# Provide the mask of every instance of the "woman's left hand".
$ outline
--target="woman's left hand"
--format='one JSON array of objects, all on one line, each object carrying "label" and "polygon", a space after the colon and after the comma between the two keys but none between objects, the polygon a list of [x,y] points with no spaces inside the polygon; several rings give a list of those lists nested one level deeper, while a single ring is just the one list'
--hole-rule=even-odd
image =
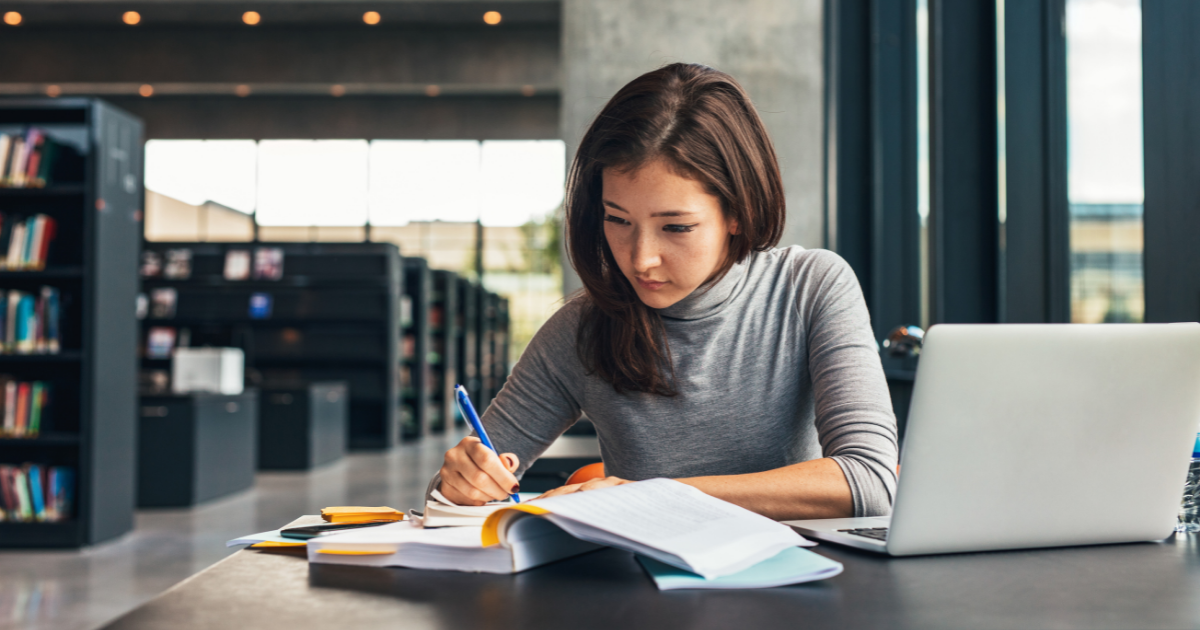
[{"label": "woman's left hand", "polygon": [[581,492],[626,484],[633,482],[613,476],[600,479],[595,479],[579,484],[568,485],[553,489],[542,494],[535,499],[539,499]]}]

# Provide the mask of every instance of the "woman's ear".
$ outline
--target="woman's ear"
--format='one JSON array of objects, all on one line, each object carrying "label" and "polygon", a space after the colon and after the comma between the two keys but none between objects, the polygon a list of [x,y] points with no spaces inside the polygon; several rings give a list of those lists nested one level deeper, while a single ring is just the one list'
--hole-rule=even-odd
[{"label": "woman's ear", "polygon": [[727,223],[729,233],[731,236],[740,234],[739,224],[736,218],[730,218]]}]

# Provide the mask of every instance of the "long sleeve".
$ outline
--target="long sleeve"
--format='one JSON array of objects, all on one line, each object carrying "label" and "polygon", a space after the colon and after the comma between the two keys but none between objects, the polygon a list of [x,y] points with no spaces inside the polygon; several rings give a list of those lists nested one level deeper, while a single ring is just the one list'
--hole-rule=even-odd
[{"label": "long sleeve", "polygon": [[[514,453],[520,460],[517,478],[564,432],[581,416],[583,371],[575,346],[579,307],[578,302],[568,302],[539,329],[515,366],[505,385],[484,412],[480,420],[499,453]],[[440,484],[440,478],[435,477],[429,485],[427,494]]]},{"label": "long sleeve", "polygon": [[896,466],[898,458],[897,426],[864,298],[854,273],[844,260],[829,252],[821,252],[807,261],[815,267],[806,275],[808,284],[800,292],[801,321],[806,322],[809,367],[815,399],[815,423],[823,453],[839,463],[850,485],[856,517],[890,514],[897,480]]}]

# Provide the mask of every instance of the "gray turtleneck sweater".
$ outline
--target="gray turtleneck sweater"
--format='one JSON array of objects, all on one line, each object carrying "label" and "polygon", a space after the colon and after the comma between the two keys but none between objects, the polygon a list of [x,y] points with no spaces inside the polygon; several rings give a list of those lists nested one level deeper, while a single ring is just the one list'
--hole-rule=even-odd
[{"label": "gray turtleneck sweater", "polygon": [[855,275],[845,261],[832,252],[795,246],[751,255],[705,292],[703,288],[661,312],[675,365],[678,396],[670,398],[644,393],[617,394],[611,385],[586,372],[577,356],[576,335],[583,297],[568,302],[537,332],[502,389],[481,418],[499,452],[512,452],[521,459],[521,473],[585,412],[596,428],[607,474],[632,480],[755,473],[823,457],[836,460],[849,482],[856,516],[888,515],[896,487],[897,430],[865,303]]}]

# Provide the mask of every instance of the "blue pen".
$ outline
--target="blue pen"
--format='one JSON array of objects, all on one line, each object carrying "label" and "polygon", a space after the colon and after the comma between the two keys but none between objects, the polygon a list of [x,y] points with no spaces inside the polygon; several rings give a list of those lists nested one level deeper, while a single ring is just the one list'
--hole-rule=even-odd
[{"label": "blue pen", "polygon": [[[474,408],[465,389],[462,385],[456,385],[455,390],[456,400],[460,409],[481,442],[486,447],[499,455],[486,433],[477,413]],[[520,502],[520,497],[516,494],[510,495],[514,502]]]}]

